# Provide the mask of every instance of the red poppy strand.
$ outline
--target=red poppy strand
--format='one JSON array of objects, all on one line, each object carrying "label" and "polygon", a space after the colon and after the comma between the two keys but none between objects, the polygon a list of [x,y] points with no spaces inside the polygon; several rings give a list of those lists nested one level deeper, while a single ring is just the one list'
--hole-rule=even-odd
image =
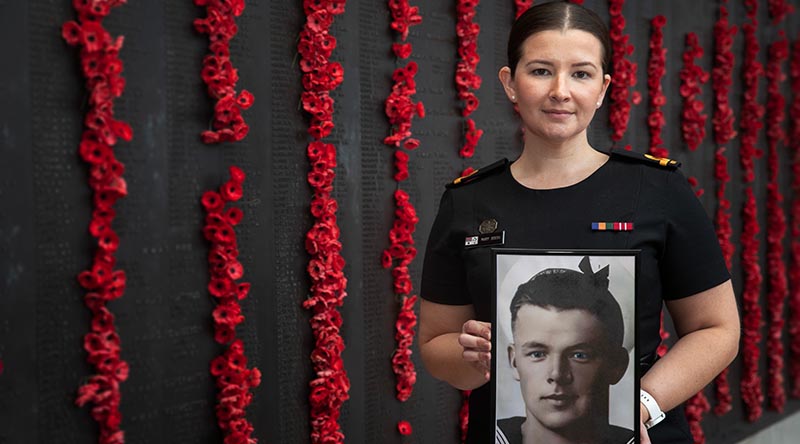
[{"label": "red poppy strand", "polygon": [[712,118],[712,124],[714,139],[717,145],[724,145],[734,139],[737,134],[734,128],[735,118],[733,109],[729,101],[729,92],[733,83],[732,75],[735,63],[735,56],[732,50],[733,40],[738,31],[738,27],[729,23],[729,12],[724,3],[728,0],[724,0],[720,8],[720,15],[713,28],[715,49],[714,65],[712,69],[712,88],[714,92],[715,108]]},{"label": "red poppy strand", "polygon": [[[476,72],[480,58],[477,49],[478,37],[480,30],[480,25],[472,20],[476,17],[476,10],[479,0],[458,0],[456,4],[457,21],[456,26],[456,31],[458,39],[458,52],[459,60],[456,68],[455,81],[459,99],[463,102],[462,115],[465,119],[464,143],[458,153],[463,158],[471,158],[483,133],[483,129],[478,129],[473,119],[467,117],[479,107],[479,100],[471,90],[476,90],[480,88],[482,79]],[[462,391],[462,403],[459,412],[459,424],[463,442],[466,438],[469,420],[469,391]],[[465,176],[475,170],[468,166],[460,175]]]},{"label": "red poppy strand", "polygon": [[478,129],[473,119],[468,117],[479,107],[479,101],[473,91],[480,88],[482,80],[476,71],[480,58],[477,51],[478,37],[480,30],[480,25],[474,21],[479,0],[458,0],[456,6],[457,17],[456,30],[458,41],[458,54],[459,58],[456,69],[455,82],[459,100],[463,103],[461,113],[465,119],[464,143],[458,153],[463,158],[471,158],[483,133],[483,129]]},{"label": "red poppy strand", "polygon": [[231,141],[240,141],[249,133],[249,127],[240,113],[252,105],[254,98],[250,92],[243,90],[237,95],[235,88],[238,78],[237,70],[233,66],[230,59],[230,40],[239,32],[234,18],[241,15],[245,7],[245,0],[194,0],[195,5],[206,7],[207,17],[195,19],[193,24],[197,32],[209,35],[211,53],[204,58],[201,76],[206,85],[209,96],[215,100],[213,119],[211,125],[213,129],[201,132],[202,141],[207,144]]},{"label": "red poppy strand", "polygon": [[710,75],[699,66],[695,64],[695,59],[700,59],[704,52],[695,33],[691,32],[686,35],[686,49],[683,55],[683,61],[684,65],[679,75],[681,80],[680,95],[684,98],[681,116],[681,127],[683,138],[691,152],[696,150],[706,135],[705,126],[707,115],[703,113],[704,104],[699,97],[702,85],[708,81]]},{"label": "red poppy strand", "polygon": [[661,82],[666,72],[666,50],[664,46],[663,28],[666,23],[666,17],[659,15],[651,19],[651,35],[649,44],[650,54],[648,62],[648,87],[650,111],[648,119],[650,137],[649,153],[658,157],[668,157],[668,150],[662,147],[663,143],[661,136],[662,129],[666,122],[662,108],[666,103],[666,97],[663,93]]},{"label": "red poppy strand", "polygon": [[783,245],[786,229],[786,218],[783,208],[783,196],[780,191],[778,145],[786,142],[786,134],[784,127],[786,101],[781,93],[780,84],[785,77],[782,67],[783,62],[789,58],[789,43],[782,30],[779,40],[769,45],[766,75],[768,81],[767,92],[766,136],[768,148],[767,219],[767,263],[769,282],[767,297],[767,305],[769,313],[769,323],[767,339],[768,375],[767,389],[769,408],[782,412],[786,402],[783,373],[784,368],[782,334],[785,323],[783,314],[788,291],[788,284],[786,278],[786,265],[783,259],[784,253]]},{"label": "red poppy strand", "polygon": [[82,71],[89,94],[89,109],[84,120],[85,127],[79,147],[79,154],[89,167],[89,185],[93,192],[93,210],[88,232],[96,239],[97,244],[91,268],[78,274],[78,282],[87,292],[84,297],[85,304],[92,314],[91,331],[84,336],[84,348],[88,354],[87,359],[96,372],[80,387],[75,401],[78,406],[92,404],[91,416],[99,425],[98,441],[102,444],[124,444],[124,433],[120,427],[122,419],[120,409],[121,396],[120,384],[129,378],[129,366],[121,357],[121,341],[114,324],[114,316],[107,307],[107,303],[122,296],[126,286],[126,276],[123,270],[115,269],[119,238],[111,226],[115,217],[114,203],[127,195],[127,185],[123,178],[124,166],[115,156],[113,149],[119,139],[130,142],[133,132],[127,123],[114,119],[113,101],[123,94],[125,82],[121,75],[123,64],[119,56],[124,37],[113,38],[102,25],[103,19],[108,16],[112,8],[125,4],[124,0],[95,1],[75,0],[73,5],[78,15],[77,21],[67,21],[62,28],[62,35],[68,44],[79,47]]},{"label": "red poppy strand", "polygon": [[[707,116],[702,114],[703,102],[696,97],[701,91],[700,85],[708,81],[709,74],[693,63],[695,59],[702,57],[703,51],[698,41],[696,34],[690,32],[686,37],[687,48],[683,55],[684,66],[680,73],[681,83],[680,94],[684,98],[682,116],[682,131],[684,139],[691,150],[695,150],[705,136],[705,123]],[[702,418],[710,409],[710,405],[703,391],[701,389],[686,401],[685,412],[695,444],[705,444],[705,436],[701,424]],[[664,75],[665,70],[663,66],[664,60],[657,64],[651,63],[649,70],[650,75]],[[689,182],[693,188],[698,188],[698,182],[696,178],[688,177]],[[651,53],[655,50],[661,50],[661,57],[664,58],[665,52],[656,45],[655,49],[651,43]],[[695,194],[699,197],[704,193],[703,188],[695,190]],[[663,35],[659,29],[658,36],[663,44]],[[659,81],[658,86],[659,95],[663,97]],[[666,149],[659,154],[666,155]]]},{"label": "red poppy strand", "polygon": [[785,0],[768,0],[768,9],[769,15],[773,20],[773,24],[777,24],[781,22],[786,16],[794,11],[794,6],[790,4]]},{"label": "red poppy strand", "polygon": [[[394,293],[402,298],[395,326],[395,337],[397,347],[392,358],[392,368],[396,378],[396,398],[403,403],[410,398],[416,379],[415,367],[411,357],[417,319],[414,309],[417,295],[410,296],[412,288],[409,266],[416,255],[413,236],[418,218],[407,193],[400,188],[400,183],[409,177],[408,165],[409,155],[402,149],[413,150],[419,146],[419,141],[412,137],[412,121],[415,116],[424,117],[424,107],[422,102],[414,102],[412,97],[416,92],[415,76],[418,65],[412,61],[405,66],[396,68],[392,77],[394,84],[385,104],[385,112],[392,127],[389,135],[384,140],[385,144],[395,149],[394,155],[396,170],[393,178],[399,183],[394,195],[396,209],[394,222],[389,234],[390,245],[382,254],[382,264],[384,268],[392,268]],[[410,58],[413,49],[411,44],[406,42],[410,27],[420,24],[422,20],[417,6],[410,6],[408,0],[389,0],[388,4],[392,17],[391,28],[399,34],[399,42],[391,44],[394,54],[400,60]],[[400,420],[397,425],[398,432],[405,437],[414,431],[408,420]]]},{"label": "red poppy strand", "polygon": [[342,82],[344,73],[341,64],[328,61],[336,45],[336,38],[329,33],[334,17],[344,12],[345,0],[304,0],[303,4],[306,21],[300,34],[298,45],[304,90],[301,96],[302,108],[310,114],[309,133],[314,140],[308,144],[307,153],[311,166],[307,179],[313,191],[310,211],[315,221],[306,235],[305,248],[311,257],[307,269],[311,280],[310,295],[302,305],[313,312],[310,321],[315,340],[315,347],[310,357],[316,377],[310,382],[311,391],[309,396],[311,429],[310,436],[312,444],[323,443],[344,443],[344,435],[338,422],[342,405],[349,397],[350,383],[343,365],[342,355],[344,343],[340,333],[342,318],[338,309],[346,296],[345,262],[341,254],[340,230],[336,219],[337,201],[331,197],[336,165],[336,147],[319,140],[329,135],[333,128],[333,100],[329,93]]},{"label": "red poppy strand", "polygon": [[789,139],[789,145],[792,155],[792,176],[791,187],[792,191],[791,214],[791,265],[789,270],[790,292],[789,303],[790,315],[788,319],[789,326],[788,330],[791,356],[789,372],[791,381],[791,397],[800,398],[800,40],[794,41],[790,66],[790,80],[792,95],[792,103],[790,109],[790,118],[791,126]]},{"label": "red poppy strand", "polygon": [[757,218],[757,206],[752,184],[754,177],[754,159],[762,154],[756,147],[758,131],[763,125],[764,107],[758,103],[758,79],[764,72],[763,67],[758,60],[759,44],[757,38],[757,0],[744,0],[749,22],[742,25],[744,36],[743,83],[744,97],[741,116],[741,133],[740,160],[745,188],[745,200],[742,219],[743,227],[741,238],[742,250],[742,262],[744,282],[742,298],[743,302],[743,372],[740,383],[747,419],[752,422],[761,417],[764,397],[759,374],[759,365],[762,319],[761,307],[759,302],[762,280],[762,276],[758,258],[760,242],[757,236],[760,230]]},{"label": "red poppy strand", "polygon": [[[515,18],[517,18],[534,4],[534,0],[514,0],[515,6]],[[583,0],[570,0],[571,4],[572,3],[583,5]]]},{"label": "red poppy strand", "polygon": [[[414,150],[419,146],[419,140],[412,137],[412,121],[415,116],[423,118],[425,114],[423,102],[414,102],[412,97],[416,92],[415,76],[419,67],[416,62],[412,61],[405,66],[396,68],[392,76],[393,84],[391,92],[385,103],[385,112],[391,126],[390,135],[384,138],[384,144],[396,148],[394,155],[395,172],[394,178],[398,183],[409,177],[408,167],[409,155],[401,149]],[[408,0],[389,0],[388,4],[393,18],[391,28],[400,34],[400,43],[392,43],[392,50],[398,59],[406,59],[410,57],[413,49],[411,44],[406,42],[410,27],[421,23],[421,18],[418,7],[409,6]]]},{"label": "red poppy strand", "polygon": [[660,315],[660,325],[659,330],[660,342],[657,348],[656,352],[659,357],[663,357],[667,353],[668,347],[665,341],[670,337],[670,333],[666,329],[664,323],[664,315],[663,310]]},{"label": "red poppy strand", "polygon": [[692,176],[688,176],[687,180],[692,188],[694,189],[694,193],[698,198],[702,196],[704,194],[704,190],[703,188],[699,188],[699,182],[696,177]]},{"label": "red poppy strand", "polygon": [[704,415],[706,413],[710,410],[710,405],[702,390],[701,390],[687,400],[685,407],[685,415],[687,419],[693,439],[694,444],[704,444],[706,441],[703,429],[702,430],[701,422]]},{"label": "red poppy strand", "polygon": [[210,372],[215,379],[218,391],[215,411],[218,425],[224,434],[224,443],[256,444],[257,440],[251,437],[254,427],[246,418],[246,409],[253,397],[251,390],[260,385],[261,373],[258,368],[247,368],[247,358],[242,340],[236,337],[235,327],[245,320],[239,302],[247,297],[250,289],[250,283],[236,281],[242,278],[245,270],[238,259],[239,251],[234,227],[240,223],[243,217],[242,209],[232,206],[225,210],[225,204],[240,200],[243,195],[242,185],[245,178],[244,171],[232,165],[229,169],[230,179],[216,191],[206,191],[200,201],[206,212],[205,223],[203,230],[204,237],[210,244],[208,259],[209,267],[209,279],[208,290],[218,303],[213,311],[214,337],[217,343],[229,346],[221,355],[213,359],[210,365]]},{"label": "red poppy strand", "polygon": [[514,0],[515,6],[515,18],[519,18],[519,16],[532,6],[535,0]]},{"label": "red poppy strand", "polygon": [[[714,141],[718,147],[715,152],[715,171],[717,206],[715,217],[716,233],[727,267],[731,269],[735,247],[731,240],[732,236],[730,201],[726,196],[726,189],[730,179],[725,145],[735,138],[737,133],[734,128],[734,113],[729,101],[729,92],[733,81],[732,76],[735,58],[732,49],[734,37],[738,31],[737,26],[731,26],[728,20],[729,14],[724,0],[720,7],[719,17],[713,27],[714,41],[714,56],[711,74],[715,105],[712,117],[712,125]],[[716,404],[713,412],[720,417],[732,409],[732,398],[728,376],[729,369],[725,368],[715,379],[715,390]]]},{"label": "red poppy strand", "polygon": [[469,401],[471,394],[471,390],[465,390],[461,392],[462,398],[461,406],[459,410],[459,419],[460,439],[462,443],[466,442],[468,432],[469,418]]},{"label": "red poppy strand", "polygon": [[628,58],[633,52],[634,46],[629,43],[629,35],[624,34],[626,21],[623,15],[623,8],[625,0],[609,0],[610,34],[612,45],[612,61],[613,73],[610,95],[609,116],[609,123],[612,131],[611,139],[616,142],[621,141],[628,127],[631,108],[631,103],[638,104],[641,98],[638,92],[634,92],[629,102],[630,89],[636,85],[636,77],[637,65]]}]

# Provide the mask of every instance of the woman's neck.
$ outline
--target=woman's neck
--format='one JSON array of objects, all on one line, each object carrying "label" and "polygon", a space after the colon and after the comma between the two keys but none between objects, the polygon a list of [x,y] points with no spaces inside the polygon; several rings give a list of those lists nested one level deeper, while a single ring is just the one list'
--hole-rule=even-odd
[{"label": "woman's neck", "polygon": [[608,156],[593,149],[585,139],[575,142],[559,144],[548,144],[528,138],[522,154],[511,166],[511,171],[514,178],[524,186],[534,189],[549,189],[560,188],[573,185],[587,178],[606,162]]}]

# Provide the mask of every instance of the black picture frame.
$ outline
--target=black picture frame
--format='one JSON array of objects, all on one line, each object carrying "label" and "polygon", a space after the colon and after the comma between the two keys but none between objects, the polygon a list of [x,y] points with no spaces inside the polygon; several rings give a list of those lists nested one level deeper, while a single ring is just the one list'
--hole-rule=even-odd
[{"label": "black picture frame", "polygon": [[[571,407],[583,395],[570,392],[571,388],[563,389],[566,393],[537,397],[541,392],[542,382],[526,396],[522,394],[520,379],[525,378],[538,381],[548,379],[543,385],[552,384],[552,379],[542,377],[542,370],[529,370],[532,362],[555,362],[551,356],[570,356],[574,363],[577,357],[583,359],[593,353],[573,352],[570,348],[555,352],[560,345],[553,345],[553,353],[541,351],[539,341],[528,341],[523,349],[515,345],[511,324],[511,302],[519,287],[538,275],[563,273],[566,269],[573,280],[594,279],[595,273],[602,281],[606,272],[607,291],[619,305],[623,326],[622,345],[629,356],[622,379],[608,388],[608,427],[598,433],[605,439],[597,442],[639,443],[639,378],[637,328],[637,281],[639,270],[639,250],[570,249],[558,250],[493,248],[492,253],[493,300],[492,323],[492,376],[490,383],[495,429],[495,444],[522,444],[520,425],[529,414],[524,397],[533,405],[531,411],[577,411]],[[529,328],[523,330],[536,332],[546,324],[528,317],[529,326],[536,326],[537,331]],[[520,336],[519,324],[524,319],[519,310],[516,327]],[[587,273],[581,270],[581,262],[588,258],[588,264],[582,264]],[[525,288],[544,288],[541,283]],[[573,373],[582,375],[578,369],[567,377],[574,379]],[[562,329],[571,324],[557,322]],[[525,361],[515,360],[518,355],[524,356]],[[572,382],[565,382],[566,385],[579,386]],[[537,282],[548,282],[537,277]],[[570,335],[559,334],[560,339]],[[571,433],[568,426],[562,430]],[[573,310],[547,310],[558,312]],[[620,361],[618,352],[615,362]],[[594,298],[606,300],[604,296]],[[526,386],[534,387],[529,381]]]}]

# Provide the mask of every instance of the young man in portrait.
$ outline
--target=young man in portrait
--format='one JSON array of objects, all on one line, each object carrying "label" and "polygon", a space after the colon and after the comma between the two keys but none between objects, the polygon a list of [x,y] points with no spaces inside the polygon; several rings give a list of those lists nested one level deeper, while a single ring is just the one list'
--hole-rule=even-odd
[{"label": "young man in portrait", "polygon": [[587,256],[580,263],[580,271],[558,268],[546,268],[518,287],[510,305],[513,343],[508,346],[508,358],[514,379],[518,381],[525,407],[525,416],[502,419],[497,422],[496,444],[626,444],[633,436],[634,431],[609,424],[609,387],[621,380],[628,365],[628,352],[623,346],[624,325],[620,305],[608,290],[608,266],[593,274]]}]

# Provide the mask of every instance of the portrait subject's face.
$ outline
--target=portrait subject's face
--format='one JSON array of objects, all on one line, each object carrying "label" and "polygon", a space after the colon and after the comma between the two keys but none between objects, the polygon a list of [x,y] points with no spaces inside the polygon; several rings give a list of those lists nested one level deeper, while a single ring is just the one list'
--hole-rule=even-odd
[{"label": "portrait subject's face", "polygon": [[604,327],[596,317],[587,311],[577,309],[560,311],[525,304],[519,309],[513,331],[514,343],[509,346],[508,353],[514,376],[519,382],[526,409],[527,421],[533,421],[548,429],[557,430],[574,427],[590,427],[599,420],[606,424],[607,418],[598,418],[598,411],[603,412],[608,402],[608,390],[611,383],[609,376],[608,348]]}]

